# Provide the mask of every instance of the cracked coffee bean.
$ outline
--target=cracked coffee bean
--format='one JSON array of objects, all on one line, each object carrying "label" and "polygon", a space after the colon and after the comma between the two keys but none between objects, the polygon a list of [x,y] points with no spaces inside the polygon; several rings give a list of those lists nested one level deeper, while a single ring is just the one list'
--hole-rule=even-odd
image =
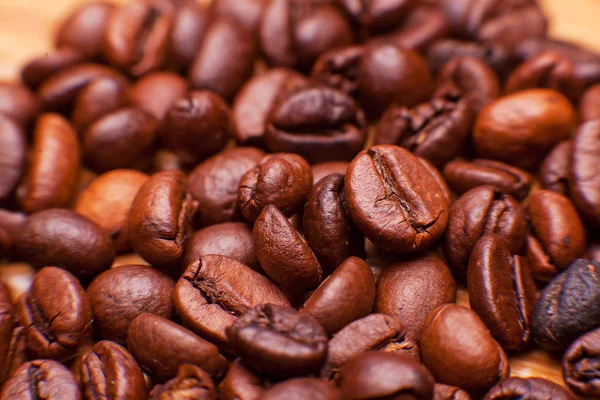
[{"label": "cracked coffee bean", "polygon": [[59,400],[81,400],[82,397],[74,374],[66,367],[56,361],[40,359],[32,361],[21,365],[10,377],[5,383],[0,394],[0,400],[25,400],[36,399]]}]

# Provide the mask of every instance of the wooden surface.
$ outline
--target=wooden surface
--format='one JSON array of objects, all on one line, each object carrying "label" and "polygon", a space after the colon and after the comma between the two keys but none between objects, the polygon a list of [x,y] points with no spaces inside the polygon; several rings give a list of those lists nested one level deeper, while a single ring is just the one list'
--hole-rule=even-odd
[{"label": "wooden surface", "polygon": [[[19,68],[29,58],[52,50],[53,35],[57,22],[73,8],[90,0],[0,0],[0,79],[14,79],[18,74]],[[600,0],[540,0],[551,20],[551,31],[553,36],[574,40],[600,52]],[[511,357],[512,376],[537,376],[563,384],[559,360],[554,359],[545,353],[535,349]],[[26,264],[14,264],[0,268],[0,279],[8,281],[15,293],[25,290],[34,270]],[[129,263],[142,261],[135,256],[127,256],[116,261],[117,264]],[[464,291],[460,291],[458,303],[468,306],[468,297]],[[127,0],[117,0],[122,3]]]}]

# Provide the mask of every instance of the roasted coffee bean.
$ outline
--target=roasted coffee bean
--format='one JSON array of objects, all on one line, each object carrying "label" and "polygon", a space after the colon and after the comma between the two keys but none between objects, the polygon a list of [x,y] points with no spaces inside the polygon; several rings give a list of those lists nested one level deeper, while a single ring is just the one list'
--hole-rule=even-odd
[{"label": "roasted coffee bean", "polygon": [[232,20],[224,18],[214,20],[205,30],[202,41],[189,70],[189,79],[192,89],[206,89],[214,92],[226,99],[231,100],[252,74],[254,66],[255,45],[252,37],[245,30]]},{"label": "roasted coffee bean", "polygon": [[600,396],[600,383],[598,379],[598,372],[600,369],[600,329],[596,329],[578,338],[568,349],[563,357],[562,364],[564,380],[570,390],[576,394],[583,397],[591,398]]},{"label": "roasted coffee bean", "polygon": [[312,399],[317,400],[338,400],[342,399],[339,389],[334,385],[328,381],[316,378],[297,378],[290,379],[275,385],[265,391],[261,398],[265,400],[277,400],[281,399],[296,400]]},{"label": "roasted coffee bean", "polygon": [[106,77],[96,79],[82,89],[77,96],[75,100],[71,117],[74,127],[81,132],[90,124],[104,116],[112,112],[117,110],[125,105],[127,98],[128,83],[123,79],[119,77]]},{"label": "roasted coffee bean", "polygon": [[596,84],[585,91],[585,92],[581,98],[579,106],[579,112],[580,120],[583,122],[592,121],[590,120],[600,119],[600,84]]},{"label": "roasted coffee bean", "polygon": [[457,387],[440,384],[436,383],[434,386],[433,400],[472,400],[468,393],[461,389]]},{"label": "roasted coffee bean", "polygon": [[280,306],[289,306],[289,302],[283,291],[264,276],[244,265],[228,257],[217,255],[205,255],[189,264],[176,285],[173,300],[177,313],[184,325],[202,337],[222,347],[227,347],[226,329],[240,316],[256,306],[263,304],[274,304]]},{"label": "roasted coffee bean", "polygon": [[250,34],[257,38],[261,20],[265,8],[268,4],[268,0],[250,0],[242,2],[235,0],[216,0],[211,2],[210,7],[211,16],[214,18],[229,18],[234,20]]},{"label": "roasted coffee bean", "polygon": [[22,230],[19,238],[15,243],[17,253],[23,260],[39,268],[50,265],[64,268],[82,280],[89,280],[111,266],[115,255],[115,248],[107,232],[95,223],[71,210],[63,209],[50,209],[30,215]]},{"label": "roasted coffee bean", "polygon": [[262,386],[263,380],[253,372],[238,358],[231,363],[221,386],[222,395],[224,400],[260,400],[264,390]]},{"label": "roasted coffee bean", "polygon": [[355,96],[359,90],[358,73],[358,69],[360,61],[364,53],[364,46],[348,46],[335,48],[324,53],[317,59],[311,73],[311,78],[320,83],[331,88],[341,91],[349,95]]},{"label": "roasted coffee bean", "polygon": [[392,145],[380,145],[361,152],[350,164],[345,178],[346,202],[350,215],[366,237],[382,248],[400,254],[412,253],[424,250],[434,244],[445,231],[448,220],[448,201],[442,187],[437,180],[420,161],[406,150]]},{"label": "roasted coffee bean", "polygon": [[169,33],[173,22],[173,10],[166,3],[158,1],[132,0],[131,2],[115,9],[110,15],[106,24],[103,47],[104,57],[113,65],[122,69],[135,76],[141,76],[153,70],[158,69],[163,65],[166,57]]},{"label": "roasted coffee bean", "polygon": [[533,335],[537,343],[548,350],[560,352],[565,350],[571,343],[584,334],[599,327],[600,315],[599,301],[600,295],[600,285],[596,279],[600,271],[600,263],[584,259],[579,259],[570,265],[568,269],[557,276],[544,288],[534,309],[532,323]]},{"label": "roasted coffee bean", "polygon": [[131,88],[128,93],[129,101],[132,105],[145,111],[153,115],[157,120],[162,121],[175,103],[186,95],[188,91],[188,83],[184,78],[176,74],[168,72],[153,72],[138,80]]},{"label": "roasted coffee bean", "polygon": [[83,344],[92,337],[92,314],[88,297],[78,280],[70,272],[54,267],[45,267],[36,274],[33,280],[31,291],[21,296],[19,300],[19,320],[26,328],[27,344],[28,352],[35,358],[44,358],[64,361],[74,357]]},{"label": "roasted coffee bean", "polygon": [[241,147],[224,151],[208,159],[195,168],[188,177],[188,187],[193,198],[198,201],[198,214],[196,218],[202,226],[211,225],[224,222],[229,222],[242,216],[237,208],[237,194],[240,180],[244,174],[258,164],[265,155],[264,151],[249,147]]},{"label": "roasted coffee bean", "polygon": [[169,36],[167,64],[172,65],[179,71],[187,71],[199,49],[202,42],[203,36],[209,23],[210,17],[208,9],[204,4],[197,4],[193,1],[176,8],[174,16],[173,23]]},{"label": "roasted coffee bean", "polygon": [[62,22],[56,35],[55,47],[60,48],[65,47],[74,49],[89,56],[99,56],[102,51],[102,46],[109,19],[111,14],[115,9],[114,4],[103,1],[98,1],[81,6],[76,9]]},{"label": "roasted coffee bean", "polygon": [[229,108],[221,97],[209,91],[192,91],[185,97],[175,102],[167,114],[161,129],[161,138],[164,145],[178,156],[182,162],[192,164],[204,159],[224,149],[229,139]]},{"label": "roasted coffee bean", "polygon": [[450,215],[444,243],[444,254],[457,279],[465,279],[470,254],[476,242],[483,236],[490,233],[497,234],[506,240],[511,254],[520,251],[524,244],[527,234],[527,222],[525,209],[512,197],[488,185],[483,185],[470,190],[461,196],[453,205],[450,211]]},{"label": "roasted coffee bean", "polygon": [[86,161],[95,171],[102,172],[122,168],[142,168],[150,163],[153,148],[159,126],[158,121],[150,114],[138,108],[129,107],[120,109],[104,116],[89,126],[83,135],[83,150]]},{"label": "roasted coffee bean", "polygon": [[315,164],[311,166],[313,177],[313,187],[324,178],[329,175],[334,174],[340,174],[345,175],[347,169],[350,163],[343,161],[329,161],[331,162],[326,162]]},{"label": "roasted coffee bean", "polygon": [[561,142],[552,149],[544,159],[539,168],[539,179],[542,188],[556,192],[567,196],[569,192],[569,177],[571,165],[571,160],[573,152],[573,140],[568,139]]},{"label": "roasted coffee bean", "polygon": [[384,111],[388,106],[395,103],[407,107],[412,107],[427,100],[433,88],[432,76],[425,60],[417,53],[411,50],[402,49],[389,43],[381,42],[375,42],[366,46],[358,68],[358,77],[360,97],[362,103],[368,113],[377,115]]},{"label": "roasted coffee bean", "polygon": [[563,386],[542,378],[525,378],[513,377],[511,378],[502,380],[487,393],[484,400],[515,400],[519,399],[542,400],[550,399],[555,400],[575,400],[575,397],[567,390]]},{"label": "roasted coffee bean", "polygon": [[172,279],[160,272],[148,266],[138,265],[127,265],[116,268],[112,268],[97,276],[92,282],[87,289],[94,318],[94,326],[99,337],[103,339],[114,341],[121,344],[125,344],[127,340],[127,329],[130,323],[142,313],[151,313],[166,318],[172,318],[174,309],[172,295],[175,285]]},{"label": "roasted coffee bean", "polygon": [[325,329],[319,324],[315,318],[305,313],[300,313],[293,309],[269,304],[265,304],[253,308],[237,319],[227,330],[227,337],[230,345],[236,354],[246,363],[258,371],[277,378],[287,378],[312,374],[318,372],[324,363],[327,355],[327,335]]},{"label": "roasted coffee bean", "polygon": [[24,333],[22,327],[17,327],[15,321],[15,315],[16,311],[13,305],[10,292],[5,283],[0,282],[0,387],[4,381],[21,363],[25,361],[21,355],[23,347],[25,347]]},{"label": "roasted coffee bean", "polygon": [[347,362],[365,351],[376,350],[395,353],[418,361],[420,360],[419,347],[416,341],[408,337],[404,326],[399,319],[394,316],[374,313],[349,324],[332,337],[329,343],[327,360],[321,371],[321,377],[338,380],[339,369]]},{"label": "roasted coffee bean", "polygon": [[53,52],[31,59],[25,63],[21,70],[21,81],[28,87],[33,90],[37,89],[49,78],[63,70],[84,62],[88,61],[88,56],[76,50],[66,47],[54,50]]},{"label": "roasted coffee bean", "polygon": [[362,148],[366,138],[366,120],[363,111],[351,97],[337,90],[319,86],[308,85],[291,90],[282,97],[272,110],[268,119],[265,140],[267,147],[274,152],[289,152],[299,154],[311,163],[338,160],[351,160]]},{"label": "roasted coffee bean", "polygon": [[456,102],[442,99],[435,99],[428,103],[424,103],[412,109],[401,106],[392,106],[384,113],[376,128],[374,139],[374,145],[389,144],[396,144],[410,151],[415,155],[431,161],[437,167],[441,167],[460,153],[467,142],[474,116],[473,111],[465,100],[460,100]]},{"label": "roasted coffee bean", "polygon": [[508,377],[510,369],[506,354],[500,345],[495,341],[486,327],[473,310],[453,304],[446,304],[432,311],[425,322],[420,343],[423,362],[436,378],[436,382],[459,387],[468,391],[481,391],[489,389],[500,380]]},{"label": "roasted coffee bean", "polygon": [[600,167],[598,163],[600,151],[600,121],[596,120],[585,123],[578,128],[573,141],[573,151],[571,160],[569,192],[574,203],[583,217],[586,223],[600,227],[600,176]]},{"label": "roasted coffee bean", "polygon": [[352,18],[354,22],[362,26],[371,34],[384,32],[396,27],[400,21],[406,17],[418,2],[413,0],[387,0],[376,2],[361,0],[342,0],[341,3],[346,11]]},{"label": "roasted coffee bean", "polygon": [[27,144],[25,133],[17,123],[8,117],[4,116],[0,110],[0,203],[8,200],[13,194],[25,171]]},{"label": "roasted coffee bean", "polygon": [[375,312],[396,316],[405,326],[408,337],[416,341],[420,340],[422,327],[429,313],[438,307],[446,303],[453,303],[456,299],[456,284],[446,263],[436,253],[430,252],[423,255],[414,257],[410,259],[390,266],[384,269],[377,282],[377,298],[375,304]]},{"label": "roasted coffee bean", "polygon": [[214,384],[210,376],[200,368],[190,364],[182,364],[178,370],[177,376],[173,378],[163,385],[159,384],[154,387],[150,393],[149,398],[152,400],[173,399],[190,400],[213,400],[217,399]]},{"label": "roasted coffee bean", "polygon": [[490,330],[492,335],[505,350],[521,350],[528,344],[531,332],[531,316],[536,299],[536,288],[530,267],[524,257],[511,255],[507,243],[502,236],[494,234],[488,234],[479,239],[471,252],[467,274],[467,283],[471,308],[475,311]]},{"label": "roasted coffee bean", "polygon": [[257,257],[261,266],[267,275],[286,290],[292,293],[301,294],[313,289],[320,283],[323,277],[323,270],[314,253],[299,232],[295,229],[282,212],[272,205],[268,205],[263,210],[255,223],[253,231]]},{"label": "roasted coffee bean", "polygon": [[404,397],[419,400],[431,399],[433,394],[434,378],[424,366],[415,360],[396,354],[378,351],[370,351],[357,356],[342,366],[339,373],[340,379],[339,385],[344,399],[363,399],[400,398]]},{"label": "roasted coffee bean", "polygon": [[197,202],[188,194],[185,175],[179,171],[164,171],[153,175],[140,189],[133,201],[127,224],[127,228],[134,250],[154,267],[178,276],[178,270],[185,244],[191,232],[191,220],[197,208]]},{"label": "roasted coffee bean", "polygon": [[485,107],[478,115],[473,134],[473,141],[477,154],[481,157],[494,159],[506,162],[518,167],[529,169],[538,165],[549,150],[561,141],[568,138],[575,122],[575,112],[568,99],[558,92],[548,89],[529,89],[503,97]]},{"label": "roasted coffee bean", "polygon": [[527,208],[530,232],[527,237],[526,250],[526,256],[536,280],[548,281],[559,272],[569,266],[574,260],[582,255],[585,249],[586,241],[586,232],[582,222],[575,208],[568,198],[558,193],[546,190],[540,190],[532,193],[527,202]]},{"label": "roasted coffee bean", "polygon": [[26,212],[31,213],[54,207],[65,207],[73,195],[75,190],[81,166],[81,152],[76,133],[67,120],[56,114],[44,114],[38,118],[34,136],[31,157],[28,161],[26,174],[17,190],[17,196],[22,210]]},{"label": "roasted coffee bean", "polygon": [[432,43],[448,34],[449,28],[448,19],[442,10],[434,4],[417,4],[417,6],[390,35],[391,41],[400,47],[415,50],[422,52],[429,47]]},{"label": "roasted coffee bean", "polygon": [[30,122],[37,114],[37,100],[31,91],[21,84],[3,81],[0,81],[0,113],[8,117],[24,127],[27,127]]},{"label": "roasted coffee bean", "polygon": [[113,342],[104,340],[96,343],[91,352],[84,357],[79,370],[84,399],[92,400],[102,398],[109,400],[121,400],[145,398],[147,393],[146,383],[142,372],[132,355],[125,348]]},{"label": "roasted coffee bean", "polygon": [[153,377],[160,383],[175,377],[180,366],[184,364],[191,364],[201,368],[215,379],[221,378],[227,368],[227,362],[214,345],[202,339],[186,329],[168,320],[153,314],[143,313],[133,320],[129,326],[127,341],[127,347],[141,366],[150,372]]},{"label": "roasted coffee bean", "polygon": [[69,369],[56,361],[50,360],[35,360],[21,365],[11,376],[5,383],[0,394],[0,400],[26,400],[35,399],[56,400],[81,400],[81,394],[75,377]]},{"label": "roasted coffee bean", "polygon": [[539,54],[521,64],[508,78],[505,84],[504,92],[508,94],[528,89],[537,88],[547,88],[552,89],[563,94],[573,102],[576,103],[583,92],[584,86],[583,82],[576,76],[574,64],[567,58],[555,52],[547,51]]}]

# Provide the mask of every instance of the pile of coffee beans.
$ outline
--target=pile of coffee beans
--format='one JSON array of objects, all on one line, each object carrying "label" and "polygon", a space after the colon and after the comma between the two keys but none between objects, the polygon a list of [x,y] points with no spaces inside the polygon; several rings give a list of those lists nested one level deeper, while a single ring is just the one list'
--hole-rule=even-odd
[{"label": "pile of coffee beans", "polygon": [[[157,399],[290,400],[416,399],[423,400],[600,398],[600,54],[547,36],[548,21],[536,0],[215,0],[199,4],[192,0],[133,0],[118,6],[101,0],[82,5],[58,26],[54,50],[26,63],[17,82],[0,83],[0,399],[93,400]],[[562,362],[564,382],[512,373],[509,359],[535,348]],[[468,293],[470,307],[457,304],[457,293]],[[36,274],[13,276],[16,264]]]}]

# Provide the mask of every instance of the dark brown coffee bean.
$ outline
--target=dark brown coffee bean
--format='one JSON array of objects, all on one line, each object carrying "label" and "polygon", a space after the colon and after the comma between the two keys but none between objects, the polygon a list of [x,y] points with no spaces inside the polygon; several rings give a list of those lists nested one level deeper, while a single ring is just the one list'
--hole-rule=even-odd
[{"label": "dark brown coffee bean", "polygon": [[590,120],[600,119],[600,84],[596,84],[586,90],[581,98],[579,106],[579,112],[580,120],[583,122],[592,121]]},{"label": "dark brown coffee bean", "polygon": [[106,24],[103,46],[103,53],[107,61],[135,76],[141,76],[153,70],[159,69],[164,63],[167,51],[168,37],[173,21],[173,9],[163,2],[155,1],[135,0],[114,10],[110,15]]},{"label": "dark brown coffee bean", "polygon": [[227,362],[215,346],[195,335],[186,329],[168,320],[153,314],[143,313],[131,322],[128,331],[127,346],[140,365],[151,373],[158,382],[164,382],[176,376],[180,366],[184,364],[191,364],[201,368],[215,379],[221,378],[227,368]]},{"label": "dark brown coffee bean", "polygon": [[38,118],[31,151],[32,156],[28,161],[26,174],[17,190],[17,196],[22,210],[26,212],[31,213],[54,207],[63,207],[67,205],[75,191],[81,165],[80,146],[75,132],[67,120],[56,114],[44,114]]},{"label": "dark brown coffee bean", "polygon": [[223,347],[227,347],[227,337],[225,331],[237,318],[254,307],[263,304],[274,304],[280,306],[289,306],[289,302],[282,290],[261,274],[230,258],[218,255],[205,255],[189,264],[187,268],[177,283],[173,297],[175,308],[184,325],[202,337]]},{"label": "dark brown coffee bean", "polygon": [[337,90],[318,86],[308,85],[291,90],[283,96],[271,112],[268,121],[265,139],[268,148],[274,152],[290,152],[299,154],[312,163],[337,160],[351,160],[362,148],[366,138],[366,120],[363,111],[351,97]]},{"label": "dark brown coffee bean", "polygon": [[265,391],[261,398],[265,400],[277,400],[281,399],[296,400],[312,399],[317,400],[339,400],[342,398],[339,389],[334,385],[326,380],[315,378],[293,378],[277,384]]},{"label": "dark brown coffee bean", "polygon": [[486,327],[473,310],[453,304],[446,304],[436,309],[426,318],[420,343],[423,363],[433,373],[437,382],[460,387],[468,391],[477,391],[488,390],[500,380],[509,376],[510,369],[506,355],[501,346],[495,341]]},{"label": "dark brown coffee bean", "polygon": [[448,220],[448,201],[442,188],[436,179],[420,161],[406,150],[393,145],[379,145],[362,152],[351,162],[346,175],[346,203],[350,214],[365,236],[384,249],[401,254],[411,253],[425,250],[438,240],[446,228]]},{"label": "dark brown coffee bean", "polygon": [[0,394],[0,400],[29,400],[34,399],[55,400],[81,400],[81,394],[75,376],[68,368],[53,360],[36,360],[23,364],[17,369],[5,383]]},{"label": "dark brown coffee bean", "polygon": [[[0,351],[7,351],[4,353],[0,353],[2,357],[2,363],[0,363],[0,385],[2,385],[7,378],[13,374],[16,369],[28,360],[26,327],[20,326],[15,326],[11,331],[10,336],[6,338],[8,341],[5,349],[0,349]],[[3,321],[6,325],[7,326],[6,322]],[[3,329],[7,329],[4,326]],[[4,344],[0,345],[0,346],[4,346]]]},{"label": "dark brown coffee bean", "polygon": [[536,288],[530,267],[523,257],[511,255],[506,240],[500,236],[495,234],[487,234],[477,241],[471,253],[467,274],[467,281],[471,308],[475,311],[490,330],[492,335],[505,350],[520,350],[528,344],[531,332],[531,315],[536,299]]},{"label": "dark brown coffee bean", "polygon": [[497,161],[482,159],[475,159],[470,162],[462,161],[452,161],[445,166],[443,172],[446,180],[451,189],[459,194],[462,194],[476,187],[486,185],[492,186],[498,191],[514,197],[519,200],[523,200],[528,195],[533,183],[533,177],[525,171],[507,164]]},{"label": "dark brown coffee bean", "polygon": [[473,111],[465,100],[460,100],[456,102],[442,99],[435,99],[428,103],[424,103],[414,108],[409,109],[403,106],[393,106],[388,108],[377,125],[374,138],[374,145],[387,144],[396,144],[410,151],[415,155],[431,161],[437,167],[441,167],[460,153],[467,142],[474,116]]},{"label": "dark brown coffee bean", "polygon": [[458,279],[465,279],[470,254],[475,244],[482,236],[492,233],[497,234],[507,241],[510,252],[515,253],[520,251],[524,244],[527,234],[527,223],[525,209],[512,197],[488,185],[483,185],[470,190],[461,196],[453,205],[450,211],[450,215],[444,243],[444,253],[449,264]]},{"label": "dark brown coffee bean", "polygon": [[598,379],[598,373],[600,369],[600,329],[596,329],[578,338],[568,349],[563,357],[562,364],[564,380],[570,390],[581,397],[591,398],[600,396],[600,383]]},{"label": "dark brown coffee bean", "polygon": [[101,54],[103,41],[110,15],[115,9],[114,4],[103,1],[98,1],[81,6],[70,13],[60,26],[56,36],[55,47],[60,48],[65,47],[74,49],[89,56],[97,56]]},{"label": "dark brown coffee bean", "polygon": [[127,340],[127,329],[130,323],[139,315],[144,312],[158,315],[165,318],[172,318],[174,309],[172,295],[175,284],[172,279],[160,272],[148,266],[138,265],[127,265],[116,268],[112,268],[97,276],[88,287],[87,292],[90,299],[96,332],[103,339],[112,340],[121,344],[125,344]]},{"label": "dark brown coffee bean", "polygon": [[204,91],[191,91],[187,96],[176,101],[166,116],[160,132],[162,143],[169,149],[175,153],[182,162],[192,164],[204,159],[224,149],[229,139],[229,128],[230,124],[229,115],[229,108],[223,99],[215,93]]},{"label": "dark brown coffee bean", "polygon": [[375,351],[368,351],[354,358],[342,366],[340,370],[340,388],[344,399],[363,399],[400,398],[404,397],[419,400],[431,399],[433,394],[434,378],[426,368],[419,362],[403,356],[387,352]]},{"label": "dark brown coffee bean", "polygon": [[135,198],[128,218],[127,227],[134,250],[154,267],[178,276],[178,270],[185,244],[191,232],[191,220],[197,208],[197,202],[188,194],[185,175],[179,171],[164,171],[153,175],[140,189]]},{"label": "dark brown coffee bean", "polygon": [[0,202],[8,200],[13,194],[25,171],[27,144],[25,133],[19,125],[10,118],[3,115],[0,110]]},{"label": "dark brown coffee bean", "polygon": [[179,368],[176,376],[163,385],[159,384],[154,387],[148,396],[150,400],[174,399],[185,400],[213,400],[217,399],[214,384],[210,376],[200,368],[190,364],[182,364]]},{"label": "dark brown coffee bean", "polygon": [[569,266],[574,260],[582,255],[585,249],[586,241],[586,233],[582,222],[575,208],[568,198],[558,193],[546,190],[540,190],[532,193],[527,202],[527,208],[530,232],[527,238],[526,249],[526,256],[536,280],[548,281],[559,272]]},{"label": "dark brown coffee bean", "polygon": [[209,11],[205,4],[197,4],[193,1],[176,8],[174,16],[173,23],[169,36],[167,64],[172,65],[179,71],[187,71],[199,49],[201,45],[204,34],[209,23]]},{"label": "dark brown coffee bean", "polygon": [[27,127],[30,122],[37,114],[38,107],[36,98],[31,91],[21,84],[3,81],[0,81],[0,114],[3,114],[24,127]]},{"label": "dark brown coffee bean", "polygon": [[281,211],[272,205],[268,205],[263,210],[255,223],[253,231],[257,257],[262,267],[269,277],[285,289],[293,293],[301,294],[313,289],[322,281],[323,271],[315,255],[305,240],[292,225]]},{"label": "dark brown coffee bean", "polygon": [[126,102],[126,92],[128,89],[128,84],[123,78],[109,77],[105,77],[94,80],[80,91],[75,100],[71,117],[74,127],[80,132],[90,124],[104,116],[124,106]]},{"label": "dark brown coffee bean", "polygon": [[18,334],[24,329],[16,326],[15,319],[15,315],[16,311],[13,305],[10,292],[5,283],[0,282],[0,386],[9,375],[25,360],[20,358],[18,348],[26,346],[19,346],[19,342],[24,342],[24,340],[19,340],[19,336],[26,338],[23,334]]},{"label": "dark brown coffee bean", "polygon": [[600,182],[599,178],[600,168],[598,164],[598,160],[600,152],[600,121],[596,120],[585,123],[580,126],[576,132],[573,142],[573,151],[571,160],[569,192],[574,203],[583,217],[586,223],[600,227]]},{"label": "dark brown coffee bean", "polygon": [[405,327],[408,337],[416,341],[420,339],[423,325],[430,312],[443,304],[456,302],[456,284],[447,265],[437,254],[431,252],[390,266],[384,269],[377,282],[377,297],[375,305],[376,312],[391,315],[398,317]]},{"label": "dark brown coffee bean", "polygon": [[84,357],[79,372],[83,390],[83,398],[91,400],[105,398],[109,400],[121,400],[145,398],[147,393],[146,385],[142,371],[133,357],[126,349],[114,342],[103,340],[95,344],[91,352]]},{"label": "dark brown coffee bean", "polygon": [[327,335],[325,329],[311,316],[289,308],[266,304],[258,306],[250,310],[236,320],[227,330],[227,337],[230,345],[238,356],[246,363],[257,370],[270,376],[281,378],[287,378],[317,373],[324,363],[327,353]]},{"label": "dark brown coffee bean", "polygon": [[311,166],[313,177],[313,186],[315,185],[328,175],[335,174],[340,174],[345,175],[347,169],[350,163],[343,161],[329,161],[331,162],[326,162],[315,164]]},{"label": "dark brown coffee bean", "polygon": [[514,377],[502,380],[487,393],[484,400],[515,400],[519,399],[538,400],[544,400],[548,399],[557,400],[575,400],[575,397],[567,390],[563,386],[542,378],[525,378]]},{"label": "dark brown coffee bean", "polygon": [[332,337],[329,343],[327,360],[321,371],[321,377],[338,380],[339,369],[347,362],[365,351],[378,350],[395,353],[416,360],[420,360],[419,349],[417,342],[407,336],[404,326],[399,319],[393,316],[381,314],[371,314],[349,324]]},{"label": "dark brown coffee bean", "polygon": [[22,68],[20,73],[22,82],[28,87],[33,90],[37,89],[48,79],[59,72],[84,62],[88,60],[88,56],[78,51],[71,48],[64,47],[55,50],[50,53],[30,59]]},{"label": "dark brown coffee bean", "polygon": [[260,400],[264,390],[262,386],[263,380],[251,370],[238,358],[231,363],[222,384],[222,392],[223,400]]},{"label": "dark brown coffee bean", "polygon": [[537,343],[548,350],[560,352],[565,350],[574,340],[586,333],[599,327],[600,315],[599,301],[600,295],[600,286],[597,277],[600,272],[600,264],[586,259],[579,259],[570,265],[568,269],[557,276],[544,288],[534,309],[532,324],[534,337]]},{"label": "dark brown coffee bean", "polygon": [[571,165],[571,161],[573,150],[573,140],[568,139],[561,142],[552,149],[544,159],[539,168],[539,178],[542,188],[556,192],[567,196],[569,192],[569,177]]},{"label": "dark brown coffee bean", "polygon": [[341,3],[348,14],[352,17],[353,21],[366,29],[371,33],[381,33],[396,27],[400,21],[405,18],[418,2],[413,0],[386,0],[382,1],[348,0],[342,0]]},{"label": "dark brown coffee bean", "polygon": [[417,4],[417,6],[390,35],[390,40],[398,46],[403,48],[415,50],[422,52],[430,46],[433,42],[444,37],[448,34],[449,28],[448,19],[442,10],[434,4]]},{"label": "dark brown coffee bean", "polygon": [[[252,74],[254,66],[255,46],[252,36],[236,23],[227,18],[213,20],[204,33],[202,41],[189,70],[189,80],[192,88],[209,90],[214,92],[226,99],[231,100],[246,81]],[[223,51],[226,47],[227,51]]]},{"label": "dark brown coffee bean", "polygon": [[311,73],[311,78],[320,83],[331,88],[341,91],[354,97],[357,93],[359,88],[358,75],[358,70],[359,64],[364,52],[364,46],[346,46],[344,47],[335,48],[324,53],[317,59]]},{"label": "dark brown coffee bean", "polygon": [[562,140],[567,139],[575,122],[575,113],[573,107],[566,97],[555,91],[548,89],[529,89],[503,97],[490,104],[479,113],[475,125],[473,135],[473,142],[477,153],[480,157],[494,159],[506,162],[518,167],[529,169],[538,165],[548,151]]},{"label": "dark brown coffee bean", "polygon": [[31,215],[23,228],[19,238],[16,242],[17,252],[21,258],[35,267],[54,266],[64,268],[82,280],[89,280],[111,266],[115,255],[114,246],[107,232],[88,219],[72,211],[65,209],[49,209]]},{"label": "dark brown coffee bean", "polygon": [[242,2],[235,0],[216,0],[211,2],[210,7],[211,16],[214,18],[229,18],[236,21],[241,26],[250,34],[257,38],[261,20],[265,8],[268,4],[268,0],[250,0]]},{"label": "dark brown coffee bean", "polygon": [[434,386],[433,400],[471,400],[471,398],[467,392],[457,387],[440,384],[436,383]]},{"label": "dark brown coffee bean", "polygon": [[304,70],[309,70],[313,63],[321,54],[330,49],[351,44],[353,40],[353,34],[349,23],[342,12],[332,2],[315,0],[308,1],[302,0],[273,0],[265,7],[259,31],[259,38],[262,50],[268,63],[273,66],[290,67],[297,67]]},{"label": "dark brown coffee bean", "polygon": [[153,72],[138,80],[130,89],[128,94],[131,104],[151,114],[159,121],[163,121],[167,113],[176,102],[187,94],[188,90],[188,84],[186,80],[180,76],[176,74],[168,72]]}]

